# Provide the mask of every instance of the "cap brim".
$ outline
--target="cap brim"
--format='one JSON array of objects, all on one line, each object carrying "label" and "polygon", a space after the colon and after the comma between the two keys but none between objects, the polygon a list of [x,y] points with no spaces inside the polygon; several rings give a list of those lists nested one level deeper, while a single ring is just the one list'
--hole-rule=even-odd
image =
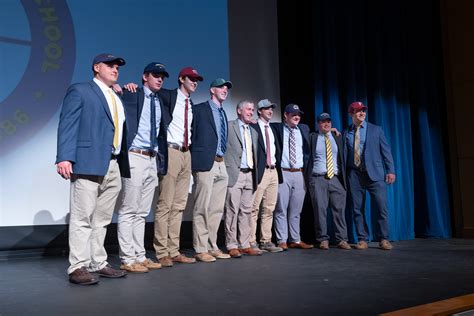
[{"label": "cap brim", "polygon": [[186,77],[197,79],[199,81],[203,81],[203,77],[198,75],[185,75],[183,76],[188,76]]},{"label": "cap brim", "polygon": [[122,66],[126,64],[125,60],[122,58],[116,58],[108,61],[104,61],[104,63],[108,63],[108,64],[112,63],[116,64],[115,63],[120,66]]}]

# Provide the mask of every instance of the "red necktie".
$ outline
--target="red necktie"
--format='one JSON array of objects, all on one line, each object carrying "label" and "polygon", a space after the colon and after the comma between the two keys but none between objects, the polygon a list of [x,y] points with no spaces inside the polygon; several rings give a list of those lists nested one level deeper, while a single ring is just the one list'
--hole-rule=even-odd
[{"label": "red necktie", "polygon": [[188,147],[188,113],[189,109],[188,102],[188,98],[186,98],[185,100],[185,104],[184,121],[184,137],[183,146],[186,150]]}]

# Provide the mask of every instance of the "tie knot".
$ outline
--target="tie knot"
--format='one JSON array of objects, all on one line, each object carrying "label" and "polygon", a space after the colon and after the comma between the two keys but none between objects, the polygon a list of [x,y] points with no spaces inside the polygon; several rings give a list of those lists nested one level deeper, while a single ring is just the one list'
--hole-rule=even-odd
[{"label": "tie knot", "polygon": [[270,127],[269,126],[269,125],[264,125],[265,129]]},{"label": "tie knot", "polygon": [[246,130],[248,128],[248,124],[245,124],[243,125]]},{"label": "tie knot", "polygon": [[149,94],[149,96],[151,99],[155,98],[156,94],[152,92],[152,93]]}]

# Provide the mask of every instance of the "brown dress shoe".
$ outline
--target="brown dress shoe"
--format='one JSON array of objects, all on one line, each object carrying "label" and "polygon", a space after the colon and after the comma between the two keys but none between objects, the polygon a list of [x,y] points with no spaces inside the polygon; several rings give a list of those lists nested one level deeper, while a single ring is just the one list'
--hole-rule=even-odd
[{"label": "brown dress shoe", "polygon": [[247,248],[239,249],[239,252],[243,254],[243,255],[258,256],[262,255],[262,251],[258,249],[254,249],[250,247]]},{"label": "brown dress shoe", "polygon": [[355,248],[359,250],[363,250],[368,249],[368,245],[366,241],[360,240],[362,241],[360,241],[356,244]]},{"label": "brown dress shoe", "polygon": [[231,258],[241,258],[242,256],[241,252],[236,248],[234,248],[229,250],[229,254]]},{"label": "brown dress shoe", "polygon": [[120,278],[126,276],[127,273],[126,272],[122,270],[118,270],[114,269],[108,264],[103,268],[97,271],[95,271],[100,277],[113,278]]},{"label": "brown dress shoe", "polygon": [[160,264],[161,264],[162,267],[171,267],[173,266],[173,262],[171,258],[172,257],[166,256],[158,259]]},{"label": "brown dress shoe", "polygon": [[90,285],[97,284],[100,280],[97,278],[89,272],[87,270],[84,266],[80,268],[75,270],[71,273],[69,275],[69,282],[76,284],[83,285]]},{"label": "brown dress shoe", "polygon": [[279,247],[283,249],[284,251],[288,250],[288,246],[287,243],[283,242],[284,243],[279,243],[278,246]]},{"label": "brown dress shoe", "polygon": [[325,240],[321,242],[319,246],[319,249],[325,250],[329,250],[329,242],[326,240]]},{"label": "brown dress shoe", "polygon": [[145,261],[141,262],[140,261],[140,266],[141,265],[146,268],[150,270],[162,269],[162,265],[159,263],[155,262],[152,260],[148,258],[146,258]]},{"label": "brown dress shoe", "polygon": [[352,249],[350,245],[346,242],[348,241],[342,241],[338,243],[337,247],[340,249],[346,250],[350,250]]},{"label": "brown dress shoe", "polygon": [[391,250],[393,247],[389,241],[384,239],[379,242],[379,248],[383,250]]},{"label": "brown dress shoe", "polygon": [[315,246],[311,244],[307,244],[302,241],[298,242],[299,243],[293,242],[289,243],[288,247],[290,248],[305,249],[311,249]]},{"label": "brown dress shoe", "polygon": [[195,258],[189,258],[184,255],[180,254],[176,256],[171,258],[172,261],[175,262],[188,264],[197,262]]}]

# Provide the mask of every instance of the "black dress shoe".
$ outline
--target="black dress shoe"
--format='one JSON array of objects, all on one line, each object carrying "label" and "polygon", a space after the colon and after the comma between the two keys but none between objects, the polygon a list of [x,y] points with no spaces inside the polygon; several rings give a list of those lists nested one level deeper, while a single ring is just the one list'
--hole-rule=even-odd
[{"label": "black dress shoe", "polygon": [[88,271],[85,267],[81,267],[81,268],[75,270],[71,273],[69,275],[69,282],[76,284],[83,285],[91,285],[96,284],[99,282],[98,278],[97,278]]},{"label": "black dress shoe", "polygon": [[110,265],[106,265],[105,267],[100,270],[94,272],[97,273],[100,277],[113,278],[118,278],[126,276],[126,271],[113,269]]}]

